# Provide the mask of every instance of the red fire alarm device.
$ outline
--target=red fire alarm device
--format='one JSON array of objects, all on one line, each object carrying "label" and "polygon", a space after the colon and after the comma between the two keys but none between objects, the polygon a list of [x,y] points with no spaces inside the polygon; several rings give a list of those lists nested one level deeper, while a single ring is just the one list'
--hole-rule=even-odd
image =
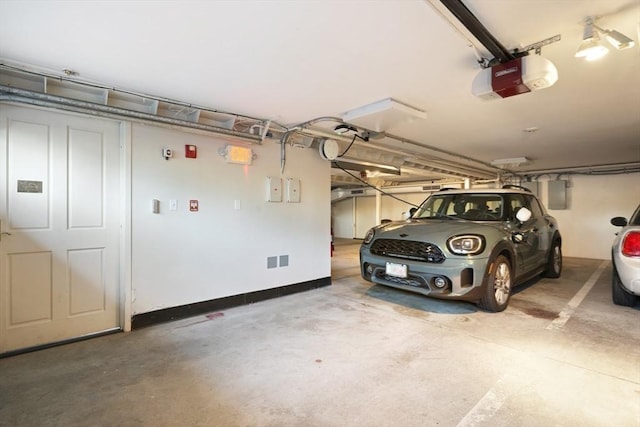
[{"label": "red fire alarm device", "polygon": [[199,207],[199,205],[198,200],[190,200],[189,203],[189,208],[191,212],[197,212]]},{"label": "red fire alarm device", "polygon": [[193,145],[185,145],[185,157],[188,158],[197,158],[197,146]]}]

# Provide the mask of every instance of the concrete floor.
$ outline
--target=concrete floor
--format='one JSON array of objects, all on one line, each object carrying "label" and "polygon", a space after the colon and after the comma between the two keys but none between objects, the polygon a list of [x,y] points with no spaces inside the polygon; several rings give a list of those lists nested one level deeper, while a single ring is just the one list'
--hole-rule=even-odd
[{"label": "concrete floor", "polygon": [[483,313],[470,303],[441,301],[369,284],[358,277],[358,241],[338,241],[333,271],[333,286],[215,313],[21,355],[0,359],[0,426],[198,426],[640,426],[640,306],[629,308],[613,306],[610,296],[610,263],[597,260],[566,258],[561,280],[541,279],[519,288],[505,313]]}]

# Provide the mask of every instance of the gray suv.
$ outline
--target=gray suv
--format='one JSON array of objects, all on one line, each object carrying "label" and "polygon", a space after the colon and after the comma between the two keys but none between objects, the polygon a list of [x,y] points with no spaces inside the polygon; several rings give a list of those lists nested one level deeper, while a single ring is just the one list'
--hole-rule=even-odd
[{"label": "gray suv", "polygon": [[560,277],[562,267],[561,236],[555,219],[549,215],[536,197],[524,187],[508,185],[500,189],[466,190],[441,190],[432,194],[408,220],[382,224],[369,230],[360,248],[361,277],[371,282],[415,292],[432,297],[471,301],[483,309],[493,312],[503,311],[507,307],[513,287],[540,274],[554,278]]}]

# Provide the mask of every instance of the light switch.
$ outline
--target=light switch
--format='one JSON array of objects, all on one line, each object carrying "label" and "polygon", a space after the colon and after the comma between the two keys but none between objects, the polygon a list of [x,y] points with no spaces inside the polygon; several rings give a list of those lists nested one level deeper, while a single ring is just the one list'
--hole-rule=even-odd
[{"label": "light switch", "polygon": [[177,200],[173,199],[171,200],[169,200],[169,210],[174,211],[178,210],[177,209]]}]

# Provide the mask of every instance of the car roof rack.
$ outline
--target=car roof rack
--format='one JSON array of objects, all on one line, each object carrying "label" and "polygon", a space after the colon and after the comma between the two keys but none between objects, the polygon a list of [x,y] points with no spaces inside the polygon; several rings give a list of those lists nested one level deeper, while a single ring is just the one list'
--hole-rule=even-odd
[{"label": "car roof rack", "polygon": [[528,188],[523,186],[511,184],[506,184],[501,187],[504,189],[516,189],[532,193],[531,189]]}]

